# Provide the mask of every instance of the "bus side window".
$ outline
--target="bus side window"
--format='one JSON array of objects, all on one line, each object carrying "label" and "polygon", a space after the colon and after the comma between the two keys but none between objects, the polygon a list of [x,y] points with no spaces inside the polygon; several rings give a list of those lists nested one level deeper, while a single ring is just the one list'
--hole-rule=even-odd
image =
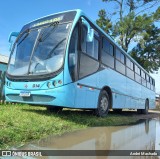
[{"label": "bus side window", "polygon": [[114,68],[114,56],[113,58],[114,54],[114,46],[104,37],[103,36],[102,42],[102,46],[101,59],[102,63],[112,68]]},{"label": "bus side window", "polygon": [[94,58],[98,60],[98,56],[99,48],[99,42],[94,36],[94,51],[93,49],[94,55],[93,54]]},{"label": "bus side window", "polygon": [[86,42],[87,36],[87,28],[84,26],[83,25],[81,32],[81,48],[82,52],[86,53],[87,51],[87,40]]},{"label": "bus side window", "polygon": [[75,80],[76,68],[77,58],[78,44],[78,27],[76,27],[73,32],[71,37],[69,49],[69,70],[73,81]]},{"label": "bus side window", "polygon": [[82,78],[90,74],[92,74],[96,72],[98,70],[99,66],[99,62],[97,61],[98,57],[99,43],[98,39],[97,39],[95,34],[92,42],[87,42],[87,31],[86,27],[82,25],[81,34],[81,49],[80,60],[79,58],[80,62],[79,73],[79,78]]},{"label": "bus side window", "polygon": [[102,46],[104,51],[108,53],[110,53],[110,49],[109,51],[110,48],[110,44],[109,41],[105,38],[103,38],[103,41]]},{"label": "bus side window", "polygon": [[98,60],[98,55],[99,43],[98,39],[94,36],[93,41],[91,42],[87,42],[87,28],[84,26],[82,26],[81,37],[81,49],[83,53],[87,54],[87,55],[92,57]]}]

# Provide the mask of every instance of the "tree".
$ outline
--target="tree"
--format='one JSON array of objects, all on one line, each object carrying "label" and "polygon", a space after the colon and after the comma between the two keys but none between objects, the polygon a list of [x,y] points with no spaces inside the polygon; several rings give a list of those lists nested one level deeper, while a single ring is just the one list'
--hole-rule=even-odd
[{"label": "tree", "polygon": [[118,17],[120,21],[124,18],[123,17],[127,15],[133,11],[138,15],[140,14],[147,13],[148,13],[149,9],[150,9],[154,6],[159,4],[160,0],[102,0],[103,2],[108,3],[114,3],[114,4],[116,7],[112,13],[108,13],[116,16],[118,16]]},{"label": "tree", "polygon": [[106,33],[110,34],[111,30],[110,29],[112,28],[112,24],[110,19],[108,18],[105,10],[104,9],[100,10],[98,15],[99,17],[98,21],[97,19],[96,22]]},{"label": "tree", "polygon": [[133,48],[133,49],[130,53],[133,58],[143,67],[149,72],[157,71],[159,69],[160,65],[160,29],[154,25],[150,26],[152,27],[148,27],[147,31],[146,29],[146,35],[145,33],[142,39],[144,40],[140,40],[140,41],[137,45],[137,46]]},{"label": "tree", "polygon": [[[160,7],[153,13],[148,11],[150,10],[149,9],[156,5],[160,3],[160,0],[102,0],[103,2],[108,3],[113,3],[116,7],[112,13],[105,12],[104,8],[103,11],[106,14],[100,14],[102,11],[99,11],[99,19],[97,20],[97,24],[105,31],[111,36],[115,38],[116,40],[125,51],[128,52],[131,43],[133,42],[142,43],[143,40],[144,42],[144,37],[148,35],[148,31],[145,30],[149,29],[147,28],[154,29],[153,25],[160,20]],[[143,46],[147,47],[149,42],[148,42]],[[150,67],[149,66],[145,64],[144,66],[148,67]],[[108,18],[110,14],[112,18]],[[110,23],[109,27],[106,26]],[[153,70],[155,67],[154,68],[152,63]],[[151,70],[150,68],[147,70]],[[135,52],[135,47],[134,50]]]},{"label": "tree", "polygon": [[[104,31],[108,33],[112,36],[119,40],[118,41],[118,42],[126,52],[127,51],[131,42],[136,40],[137,35],[141,33],[145,30],[145,28],[152,24],[155,20],[155,18],[158,18],[159,14],[151,14],[149,15],[145,13],[149,9],[158,3],[160,0],[102,0],[103,2],[110,3],[112,2],[118,6],[112,13],[106,12],[104,9],[100,10],[98,15],[99,17],[96,22]],[[115,19],[113,16],[117,16],[118,21],[114,22],[111,21],[111,18],[108,18],[108,15],[112,15],[112,16],[114,20]]]},{"label": "tree", "polygon": [[113,30],[113,35],[114,37],[118,37],[119,40],[117,40],[118,42],[127,53],[130,44],[133,40],[135,41],[139,41],[139,39],[145,32],[146,28],[147,28],[153,24],[152,16],[148,16],[145,14],[137,16],[136,17],[134,12],[131,12],[120,21],[115,24]]},{"label": "tree", "polygon": [[153,15],[154,18],[156,22],[160,21],[160,6]]}]

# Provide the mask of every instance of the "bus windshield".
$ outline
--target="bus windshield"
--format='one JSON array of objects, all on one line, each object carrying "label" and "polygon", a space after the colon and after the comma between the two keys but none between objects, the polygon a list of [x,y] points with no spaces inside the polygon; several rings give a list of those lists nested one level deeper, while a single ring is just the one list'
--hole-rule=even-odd
[{"label": "bus windshield", "polygon": [[25,76],[40,75],[44,74],[53,73],[59,70],[62,66],[63,65],[65,49],[67,38],[70,28],[71,23],[63,23],[61,24],[49,25],[41,27],[31,29],[21,34],[21,35],[18,39],[14,45],[13,51],[12,51],[8,67],[8,71],[6,72],[10,75],[15,76]]}]

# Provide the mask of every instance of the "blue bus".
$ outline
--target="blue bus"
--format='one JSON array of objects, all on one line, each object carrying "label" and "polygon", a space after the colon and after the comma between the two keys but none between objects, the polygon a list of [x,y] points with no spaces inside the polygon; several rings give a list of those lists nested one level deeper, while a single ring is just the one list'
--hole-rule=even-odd
[{"label": "blue bus", "polygon": [[96,112],[97,116],[103,117],[108,114],[109,109],[112,109],[118,112],[124,109],[136,109],[140,113],[148,114],[148,109],[155,109],[155,81],[145,70],[120,47],[99,27],[90,20],[81,10],[77,9],[78,10],[67,11],[51,15],[38,19],[27,24],[23,27],[19,33],[12,32],[9,39],[16,35],[17,37],[11,51],[6,77],[5,96],[7,101],[12,102],[28,103],[29,104],[46,106],[49,111],[58,111],[67,108],[92,109]]}]

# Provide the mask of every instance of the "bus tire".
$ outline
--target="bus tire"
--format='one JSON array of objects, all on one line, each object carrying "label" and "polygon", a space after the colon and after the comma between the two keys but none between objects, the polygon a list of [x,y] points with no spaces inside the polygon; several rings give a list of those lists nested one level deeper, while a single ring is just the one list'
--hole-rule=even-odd
[{"label": "bus tire", "polygon": [[51,112],[58,113],[62,111],[63,107],[49,106],[45,107],[47,108],[47,111]]},{"label": "bus tire", "polygon": [[145,105],[145,109],[142,109],[142,114],[148,114],[149,104],[149,102],[146,98]]},{"label": "bus tire", "polygon": [[102,90],[99,95],[98,104],[96,111],[96,115],[100,117],[104,117],[107,116],[109,110],[109,106],[110,102],[109,99],[110,101],[108,93],[104,90]]}]

